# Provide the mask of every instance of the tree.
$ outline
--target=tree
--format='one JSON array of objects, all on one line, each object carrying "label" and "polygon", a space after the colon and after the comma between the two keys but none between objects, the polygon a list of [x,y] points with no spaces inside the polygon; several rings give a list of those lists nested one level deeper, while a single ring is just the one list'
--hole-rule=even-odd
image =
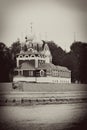
[{"label": "tree", "polygon": [[11,47],[11,51],[14,58],[15,58],[17,53],[20,53],[21,49],[21,44],[19,40],[18,40],[12,44]]},{"label": "tree", "polygon": [[10,50],[9,51],[9,47],[8,49],[5,44],[0,42],[0,82],[6,82],[10,81],[10,77],[9,76],[12,71],[13,67],[13,62]]},{"label": "tree", "polygon": [[72,43],[71,47],[69,48],[71,49],[69,53],[68,53],[63,57],[62,62],[63,66],[69,67],[67,68],[71,70],[71,76],[72,82],[76,82],[77,81],[81,83],[87,83],[87,59],[86,61],[87,53],[87,43],[85,43],[77,41],[77,42]]},{"label": "tree", "polygon": [[25,51],[29,50],[28,49],[26,44],[25,44],[22,49]]},{"label": "tree", "polygon": [[70,70],[71,70],[71,81],[74,82],[77,80],[79,81],[79,68],[78,63],[79,65],[78,60],[74,53],[70,51],[71,52],[66,53],[66,55],[64,55],[63,59],[62,57],[62,65],[66,67]]},{"label": "tree", "polygon": [[79,71],[78,70],[79,75],[79,79],[81,83],[87,83],[87,59],[86,61],[87,53],[87,43],[79,42],[75,42],[71,45],[70,49],[71,47],[71,52],[74,53],[77,59],[78,63],[78,69]]},{"label": "tree", "polygon": [[14,66],[16,67],[16,56],[19,52],[20,54],[21,48],[21,44],[19,40],[18,40],[11,45],[11,49],[9,50],[11,50],[11,54],[14,62]]},{"label": "tree", "polygon": [[53,41],[50,41],[46,43],[48,44],[48,45],[52,55],[52,63],[56,65],[62,65],[62,59],[66,53],[62,48],[56,45]]}]

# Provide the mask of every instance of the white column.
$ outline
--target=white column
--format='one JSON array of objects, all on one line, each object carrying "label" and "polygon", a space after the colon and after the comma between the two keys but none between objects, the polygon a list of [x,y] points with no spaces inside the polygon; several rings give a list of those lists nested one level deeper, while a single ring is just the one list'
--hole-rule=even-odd
[{"label": "white column", "polygon": [[38,68],[38,59],[35,59],[35,68]]},{"label": "white column", "polygon": [[17,67],[19,67],[19,59],[17,57]]}]

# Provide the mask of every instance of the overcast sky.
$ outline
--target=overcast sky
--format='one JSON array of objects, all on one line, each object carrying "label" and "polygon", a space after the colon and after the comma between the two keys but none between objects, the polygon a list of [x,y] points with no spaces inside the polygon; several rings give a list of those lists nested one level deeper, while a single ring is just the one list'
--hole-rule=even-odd
[{"label": "overcast sky", "polygon": [[25,36],[30,34],[30,24],[32,21],[33,25],[33,33],[39,38],[43,39],[52,40],[57,44],[68,51],[70,46],[74,40],[74,35],[75,33],[75,38],[78,42],[79,41],[87,42],[87,0],[1,0],[3,1],[0,0],[0,25],[0,41],[4,42],[6,45],[10,46],[12,43],[13,42],[17,40],[17,38],[20,38],[21,41],[24,41]]}]

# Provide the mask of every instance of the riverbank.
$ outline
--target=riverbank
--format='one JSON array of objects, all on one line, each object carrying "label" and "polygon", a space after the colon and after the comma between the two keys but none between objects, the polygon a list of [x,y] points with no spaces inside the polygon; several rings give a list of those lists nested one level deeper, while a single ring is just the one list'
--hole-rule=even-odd
[{"label": "riverbank", "polygon": [[77,103],[87,103],[87,92],[85,91],[73,91],[69,92],[71,91],[65,92],[20,92],[16,91],[18,92],[8,92],[0,93],[0,105],[34,105],[49,104],[62,104]]}]

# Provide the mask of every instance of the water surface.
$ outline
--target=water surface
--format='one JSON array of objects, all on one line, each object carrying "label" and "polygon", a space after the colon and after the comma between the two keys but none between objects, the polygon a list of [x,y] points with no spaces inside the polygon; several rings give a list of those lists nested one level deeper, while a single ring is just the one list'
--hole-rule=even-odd
[{"label": "water surface", "polygon": [[17,129],[26,130],[54,130],[77,129],[77,128],[80,129],[85,128],[82,130],[86,129],[86,124],[85,122],[87,118],[86,119],[87,109],[87,105],[86,103],[83,103],[79,104],[66,104],[48,105],[43,105],[25,106],[8,106],[0,107],[0,111],[1,115],[0,120],[0,125],[2,129],[3,130],[19,130]]}]

